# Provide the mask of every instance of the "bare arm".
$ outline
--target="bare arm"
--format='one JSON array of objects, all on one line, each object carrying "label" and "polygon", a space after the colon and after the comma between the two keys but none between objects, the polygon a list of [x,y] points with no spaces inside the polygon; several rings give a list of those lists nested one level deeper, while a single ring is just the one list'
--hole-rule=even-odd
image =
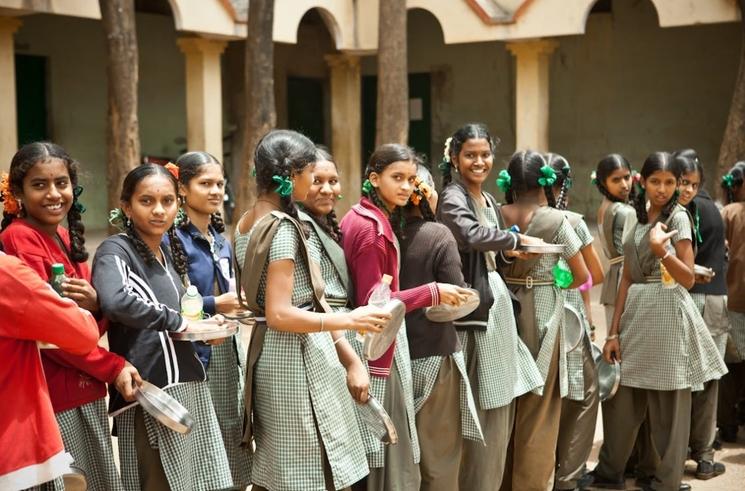
[{"label": "bare arm", "polygon": [[620,321],[625,305],[631,281],[630,273],[627,264],[625,263],[615,302],[615,306],[613,318],[603,350],[603,356],[606,362],[613,363],[614,360],[621,361],[621,356],[620,343],[618,337],[620,330]]},{"label": "bare arm", "polygon": [[577,288],[588,280],[590,274],[583,258],[582,254],[577,253],[566,261],[569,266],[573,276],[573,280],[568,288],[571,289]]},{"label": "bare arm", "polygon": [[604,279],[604,272],[599,257],[592,244],[591,243],[581,249],[582,256],[591,276],[593,286],[602,283]]}]

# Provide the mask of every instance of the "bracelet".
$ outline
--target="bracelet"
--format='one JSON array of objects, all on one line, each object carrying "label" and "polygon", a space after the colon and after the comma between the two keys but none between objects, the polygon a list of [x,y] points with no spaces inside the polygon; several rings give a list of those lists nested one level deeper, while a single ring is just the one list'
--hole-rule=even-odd
[{"label": "bracelet", "polygon": [[663,261],[671,255],[671,253],[668,249],[665,254],[660,259],[660,261]]},{"label": "bracelet", "polygon": [[607,336],[605,340],[608,341],[618,339],[619,335],[617,334],[613,334],[615,335],[611,335]]}]

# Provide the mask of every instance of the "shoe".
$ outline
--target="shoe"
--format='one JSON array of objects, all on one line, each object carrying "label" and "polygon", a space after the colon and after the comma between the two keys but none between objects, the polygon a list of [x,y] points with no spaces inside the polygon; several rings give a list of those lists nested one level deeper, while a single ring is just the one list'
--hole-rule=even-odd
[{"label": "shoe", "polygon": [[[687,483],[681,483],[679,487],[679,491],[691,491],[692,489],[691,485]],[[657,491],[649,485],[646,485],[641,487],[641,491]]]},{"label": "shoe", "polygon": [[715,477],[725,473],[726,469],[725,465],[719,462],[715,462],[704,460],[698,462],[697,468],[695,473],[695,477],[700,480],[707,480]]},{"label": "shoe", "polygon": [[738,434],[738,426],[734,425],[731,426],[729,425],[724,426],[720,427],[719,432],[720,438],[723,442],[732,443],[736,443]]},{"label": "shoe", "polygon": [[584,476],[592,480],[587,484],[592,488],[602,489],[623,490],[625,489],[625,482],[623,479],[613,480],[597,474],[594,470]]},{"label": "shoe", "polygon": [[577,480],[577,489],[581,491],[583,491],[587,489],[592,485],[593,481],[593,477],[590,473],[586,473],[582,475],[582,477]]}]

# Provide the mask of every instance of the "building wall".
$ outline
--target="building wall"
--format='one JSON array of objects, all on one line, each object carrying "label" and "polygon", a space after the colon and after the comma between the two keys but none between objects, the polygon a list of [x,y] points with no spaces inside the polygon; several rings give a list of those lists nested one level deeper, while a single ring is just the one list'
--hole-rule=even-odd
[{"label": "building wall", "polygon": [[[48,93],[49,139],[61,145],[81,163],[83,184],[85,191],[81,199],[88,208],[83,220],[89,229],[105,228],[108,214],[106,203],[106,135],[107,93],[105,45],[100,21],[53,15],[24,16],[22,26],[15,37],[16,53],[48,57]],[[136,14],[139,49],[139,111],[140,135],[143,155],[177,157],[185,147],[185,100],[183,56],[175,44],[176,35],[172,17],[146,14]]]}]

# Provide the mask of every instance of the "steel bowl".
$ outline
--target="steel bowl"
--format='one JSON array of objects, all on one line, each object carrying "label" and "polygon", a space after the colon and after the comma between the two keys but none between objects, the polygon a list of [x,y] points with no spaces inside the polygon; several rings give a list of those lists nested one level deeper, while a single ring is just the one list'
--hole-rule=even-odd
[{"label": "steel bowl", "polygon": [[518,250],[525,252],[531,253],[542,254],[552,254],[563,253],[566,244],[555,244],[545,243],[543,244],[524,244],[520,246]]},{"label": "steel bowl", "polygon": [[[214,329],[206,330],[195,332],[184,331],[178,332],[169,332],[169,336],[174,340],[181,341],[206,341],[226,338],[235,335],[238,331],[238,321],[234,320],[229,320],[219,324],[215,322],[213,323]],[[209,323],[208,319],[199,322],[202,323]]]},{"label": "steel bowl", "polygon": [[694,265],[694,273],[695,275],[699,275],[708,278],[712,278],[715,276],[715,272],[710,268],[704,266],[698,265]]},{"label": "steel bowl", "polygon": [[381,333],[367,333],[364,335],[363,348],[363,355],[366,360],[374,360],[380,358],[394,342],[403,323],[406,311],[405,305],[400,300],[391,299],[381,308],[391,314],[391,318],[383,327]]},{"label": "steel bowl", "polygon": [[152,384],[144,380],[142,385],[136,388],[135,393],[136,399],[145,411],[162,424],[172,430],[184,434],[188,434],[191,430],[194,424],[194,419],[183,405],[163,390]]},{"label": "steel bowl", "polygon": [[435,322],[450,322],[464,317],[472,313],[479,306],[480,300],[480,296],[478,291],[473,289],[468,289],[468,293],[466,301],[462,304],[458,306],[453,306],[445,304],[441,304],[430,308],[425,309],[425,315],[428,320]]},{"label": "steel bowl", "polygon": [[598,361],[602,358],[602,349],[595,344],[591,342],[591,350],[594,363],[597,365]]},{"label": "steel bowl", "polygon": [[564,319],[565,319],[563,332],[566,352],[571,352],[579,347],[585,334],[585,331],[580,313],[571,305],[568,303],[564,303]]},{"label": "steel bowl", "polygon": [[364,404],[356,404],[360,415],[367,427],[376,438],[386,444],[396,444],[398,440],[397,431],[390,417],[381,404],[373,396],[368,396],[368,401]]},{"label": "steel bowl", "polygon": [[598,390],[599,394],[599,399],[602,401],[610,400],[616,393],[620,385],[621,373],[620,363],[616,361],[612,364],[607,363],[603,357],[601,356],[597,363]]}]

